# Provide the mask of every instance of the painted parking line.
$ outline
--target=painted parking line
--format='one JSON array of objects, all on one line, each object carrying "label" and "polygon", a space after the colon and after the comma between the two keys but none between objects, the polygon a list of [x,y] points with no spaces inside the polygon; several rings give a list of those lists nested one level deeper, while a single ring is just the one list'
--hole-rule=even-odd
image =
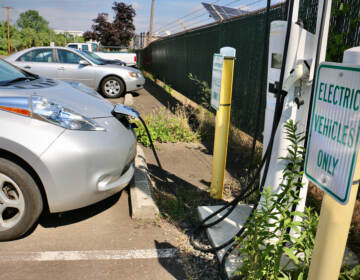
[{"label": "painted parking line", "polygon": [[179,250],[175,248],[171,248],[169,249],[156,249],[134,250],[116,250],[82,251],[55,251],[33,252],[0,252],[0,262],[28,261],[69,261],[92,260],[121,260],[140,259],[144,259],[175,258]]}]

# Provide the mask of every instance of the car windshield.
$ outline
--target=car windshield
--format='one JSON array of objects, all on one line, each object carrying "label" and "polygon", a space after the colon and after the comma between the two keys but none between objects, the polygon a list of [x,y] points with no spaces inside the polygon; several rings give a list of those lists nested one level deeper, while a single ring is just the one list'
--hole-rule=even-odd
[{"label": "car windshield", "polygon": [[101,58],[97,55],[96,54],[89,51],[84,51],[86,54],[94,58],[95,59],[96,59],[100,61],[102,61],[102,58]]},{"label": "car windshield", "polygon": [[18,81],[23,80],[27,78],[31,79],[35,77],[33,77],[24,72],[8,63],[3,60],[0,59],[0,86],[3,85],[9,84],[9,82],[14,81]]},{"label": "car windshield", "polygon": [[104,63],[99,59],[95,58],[87,53],[83,51],[77,50],[76,50],[77,52],[85,57],[93,63],[99,65],[103,65]]}]

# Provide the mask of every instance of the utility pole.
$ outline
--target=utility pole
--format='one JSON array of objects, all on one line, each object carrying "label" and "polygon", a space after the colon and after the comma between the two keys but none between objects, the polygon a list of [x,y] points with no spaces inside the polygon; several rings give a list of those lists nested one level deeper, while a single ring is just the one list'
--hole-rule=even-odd
[{"label": "utility pole", "polygon": [[152,39],[153,23],[154,10],[154,6],[155,0],[152,0],[151,14],[150,19],[150,29],[148,38],[147,43],[148,46],[151,43]]},{"label": "utility pole", "polygon": [[9,55],[11,51],[10,40],[10,9],[12,9],[12,7],[6,6],[1,8],[7,9],[7,35],[8,39],[7,37],[8,43],[8,53]]}]

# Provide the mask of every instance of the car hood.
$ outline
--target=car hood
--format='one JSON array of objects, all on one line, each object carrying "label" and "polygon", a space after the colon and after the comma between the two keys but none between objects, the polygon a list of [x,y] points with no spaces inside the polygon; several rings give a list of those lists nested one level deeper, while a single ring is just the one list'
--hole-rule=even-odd
[{"label": "car hood", "polygon": [[114,108],[113,104],[106,100],[92,89],[80,83],[68,83],[51,79],[43,78],[42,77],[32,82],[25,82],[17,83],[11,86],[1,87],[1,95],[6,95],[10,94],[19,95],[38,95],[47,98],[84,116],[90,118],[99,118],[112,116],[112,112]]}]

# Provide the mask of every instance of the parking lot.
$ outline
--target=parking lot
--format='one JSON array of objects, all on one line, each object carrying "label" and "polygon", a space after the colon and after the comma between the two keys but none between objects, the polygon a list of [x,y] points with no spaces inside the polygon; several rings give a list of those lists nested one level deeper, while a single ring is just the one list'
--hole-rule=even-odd
[{"label": "parking lot", "polygon": [[[0,266],[1,270],[0,279],[11,279],[15,280],[32,279],[151,279],[185,279],[182,266],[182,262],[177,251],[177,241],[172,227],[159,221],[142,221],[130,219],[129,194],[127,189],[104,201],[85,208],[59,214],[43,214],[40,219],[39,224],[26,236],[18,240],[0,243]],[[148,98],[149,93],[144,89],[135,94],[138,97]],[[113,102],[123,102],[122,98]]]}]

